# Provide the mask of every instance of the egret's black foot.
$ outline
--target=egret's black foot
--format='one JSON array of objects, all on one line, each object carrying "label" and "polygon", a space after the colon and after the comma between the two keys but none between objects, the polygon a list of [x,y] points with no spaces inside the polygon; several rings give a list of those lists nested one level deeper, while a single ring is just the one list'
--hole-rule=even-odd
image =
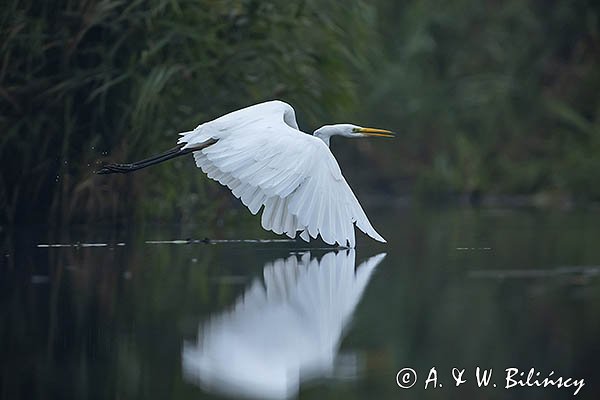
[{"label": "egret's black foot", "polygon": [[102,174],[123,173],[127,173],[133,171],[137,169],[135,165],[131,164],[108,164],[103,166],[100,170],[96,171],[96,174]]}]

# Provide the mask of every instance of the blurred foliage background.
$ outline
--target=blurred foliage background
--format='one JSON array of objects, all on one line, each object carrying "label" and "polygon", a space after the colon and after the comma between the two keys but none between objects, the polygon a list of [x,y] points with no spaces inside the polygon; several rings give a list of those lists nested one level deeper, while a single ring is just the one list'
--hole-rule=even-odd
[{"label": "blurred foliage background", "polygon": [[374,88],[369,99],[370,115],[385,124],[398,125],[407,136],[400,151],[393,149],[394,154],[401,154],[403,167],[395,172],[415,179],[415,193],[429,199],[443,198],[449,193],[467,193],[476,199],[481,194],[535,195],[537,204],[563,202],[567,200],[600,200],[600,187],[597,172],[600,168],[600,4],[592,1],[510,1],[497,2],[454,1],[442,3],[431,1],[379,2],[380,25],[386,63],[369,85]]},{"label": "blurred foliage background", "polygon": [[230,210],[231,196],[196,171],[190,159],[176,161],[129,176],[97,176],[92,173],[103,161],[131,161],[171,147],[178,133],[236,108],[277,97],[295,105],[301,126],[309,132],[326,123],[346,121],[393,129],[401,135],[393,142],[333,143],[343,168],[360,157],[365,168],[348,170],[353,188],[396,197],[414,193],[420,200],[450,200],[461,196],[473,201],[496,196],[525,195],[537,204],[587,203],[600,200],[597,172],[600,168],[600,5],[592,1],[506,1],[502,2],[362,1],[307,0],[298,2],[245,0],[112,0],[50,1],[6,0],[0,8],[0,218],[5,222],[63,222],[202,219],[208,223]]}]

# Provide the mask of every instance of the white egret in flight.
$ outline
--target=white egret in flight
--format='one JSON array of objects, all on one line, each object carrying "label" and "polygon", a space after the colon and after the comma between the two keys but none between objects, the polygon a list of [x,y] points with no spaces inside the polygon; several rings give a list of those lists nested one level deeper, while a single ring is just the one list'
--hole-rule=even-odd
[{"label": "white egret in flight", "polygon": [[351,138],[370,137],[393,137],[392,131],[362,127],[350,124],[337,124],[323,126],[310,135],[299,130],[293,108],[287,103],[275,100],[258,104],[229,113],[214,120],[201,124],[192,131],[182,133],[177,146],[170,150],[141,161],[128,164],[108,164],[98,171],[99,174],[126,173],[193,152],[196,164],[209,177],[228,187],[254,215],[264,206],[261,223],[264,229],[293,238],[300,232],[300,237],[307,242],[319,235],[326,244],[355,247],[354,224],[367,235],[380,242],[386,241],[372,226],[356,197],[342,175],[340,168],[329,148],[330,137],[338,135]]}]

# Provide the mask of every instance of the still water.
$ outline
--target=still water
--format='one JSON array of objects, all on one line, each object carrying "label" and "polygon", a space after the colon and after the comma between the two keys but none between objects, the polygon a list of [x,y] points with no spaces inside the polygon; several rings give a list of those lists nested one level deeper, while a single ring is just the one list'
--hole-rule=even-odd
[{"label": "still water", "polygon": [[[569,399],[583,382],[575,398],[596,399],[600,397],[600,212],[553,213],[532,211],[454,209],[432,210],[368,208],[373,223],[388,240],[387,246],[360,237],[356,250],[334,250],[300,242],[188,241],[187,238],[262,239],[275,238],[257,229],[258,220],[234,231],[206,232],[202,226],[136,227],[120,231],[86,227],[50,234],[44,228],[30,227],[2,233],[2,258],[0,274],[0,300],[2,360],[0,390],[2,399],[202,399],[206,398],[405,399]],[[505,386],[521,379],[524,385],[532,368],[530,383],[555,380],[546,387]],[[477,381],[477,368],[492,375],[487,384]],[[558,377],[570,387],[556,387]]]}]

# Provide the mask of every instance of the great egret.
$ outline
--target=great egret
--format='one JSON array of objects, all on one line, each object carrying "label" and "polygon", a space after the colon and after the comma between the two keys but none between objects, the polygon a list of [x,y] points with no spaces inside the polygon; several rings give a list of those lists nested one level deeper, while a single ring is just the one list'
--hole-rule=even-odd
[{"label": "great egret", "polygon": [[338,353],[347,326],[377,265],[384,259],[385,253],[371,257],[355,268],[355,253],[353,249],[336,253],[330,251],[319,260],[306,253],[300,258],[295,255],[266,264],[263,270],[264,285],[261,279],[254,280],[231,308],[212,317],[200,326],[197,340],[184,342],[182,353],[182,368],[184,377],[208,390],[228,395],[234,398],[246,397],[265,399],[291,398],[297,394],[301,383],[318,378],[334,376],[339,370],[358,369],[355,363],[349,362],[355,357],[339,357]]},{"label": "great egret", "polygon": [[373,239],[385,243],[385,239],[375,231],[354,194],[342,175],[340,168],[329,148],[330,138],[335,135],[353,138],[366,137],[393,137],[392,131],[361,127],[350,124],[339,124],[322,126],[311,135],[299,131],[294,110],[288,103],[276,100],[258,104],[229,113],[212,121],[201,124],[192,131],[182,133],[176,147],[164,153],[130,164],[108,164],[98,171],[99,174],[126,173],[193,152],[196,164],[209,177],[227,186],[254,215],[264,206],[261,223],[264,229],[293,238],[300,232],[300,237],[307,242],[319,235],[326,244],[355,247],[354,223],[362,231]]}]

